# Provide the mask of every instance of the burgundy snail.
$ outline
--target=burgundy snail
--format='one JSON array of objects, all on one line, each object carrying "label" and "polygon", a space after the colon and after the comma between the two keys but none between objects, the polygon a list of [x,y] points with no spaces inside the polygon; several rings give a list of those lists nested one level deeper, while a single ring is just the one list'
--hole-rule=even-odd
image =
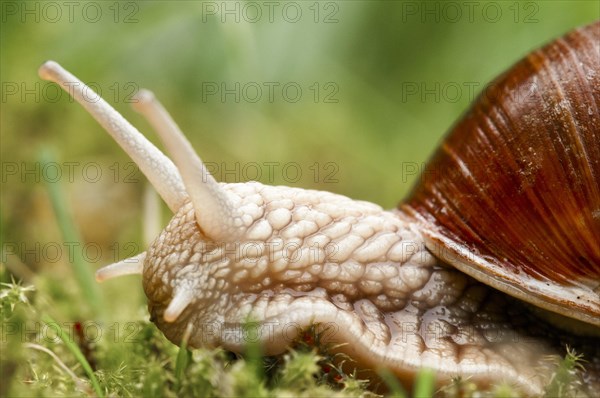
[{"label": "burgundy snail", "polygon": [[590,394],[600,395],[600,21],[573,31],[527,56],[490,85],[444,140],[408,199],[388,212],[376,205],[327,192],[256,183],[216,183],[170,116],[149,91],[140,91],[136,107],[157,131],[174,162],[164,155],[100,97],[90,101],[90,89],[56,63],[48,60],[40,69],[40,77],[58,83],[86,108],[136,162],[175,215],[145,253],[98,270],[99,281],[121,275],[141,273],[151,318],[170,341],[179,344],[187,328],[191,347],[219,345],[234,352],[243,352],[242,326],[250,319],[265,329],[258,335],[266,354],[281,354],[300,331],[312,325],[333,325],[333,332],[323,334],[364,368],[387,367],[408,384],[420,367],[434,368],[440,384],[459,374],[484,387],[492,382],[508,382],[527,395],[541,395],[550,373],[543,365],[546,359],[564,355],[567,344],[586,356],[584,386]]}]

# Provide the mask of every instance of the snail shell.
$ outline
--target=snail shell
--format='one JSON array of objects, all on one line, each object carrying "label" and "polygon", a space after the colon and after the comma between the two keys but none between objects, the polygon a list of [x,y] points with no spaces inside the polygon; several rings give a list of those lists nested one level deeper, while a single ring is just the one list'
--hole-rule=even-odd
[{"label": "snail shell", "polygon": [[430,161],[421,183],[417,185],[407,201],[399,206],[420,220],[423,233],[433,253],[469,275],[500,290],[548,310],[600,326],[600,26],[600,21],[573,32],[532,53],[495,81],[451,132]]},{"label": "snail shell", "polygon": [[[81,83],[69,92],[98,120],[140,167],[176,215],[145,253],[98,270],[98,279],[141,272],[151,318],[169,339],[178,344],[189,329],[189,347],[220,345],[235,352],[243,350],[242,326],[250,319],[268,327],[260,339],[267,354],[283,353],[290,341],[290,325],[297,331],[316,323],[337,328],[325,341],[347,344],[338,347],[366,369],[384,365],[409,383],[420,366],[433,367],[441,383],[460,374],[483,386],[496,379],[511,382],[527,394],[541,394],[550,372],[540,370],[544,357],[562,355],[568,343],[588,358],[586,378],[588,393],[600,393],[600,367],[598,274],[600,267],[599,222],[600,200],[599,63],[600,21],[573,32],[534,53],[502,77],[484,94],[445,140],[427,168],[424,179],[400,208],[387,212],[376,205],[325,192],[285,187],[270,187],[257,183],[217,184],[167,112],[146,91],[139,96],[138,108],[158,131],[173,159],[174,164],[104,101],[86,102]],[[579,337],[539,320],[527,305],[503,292],[554,312],[576,318],[588,326],[588,337]],[[41,66],[40,75],[63,86],[79,80],[51,61]],[[294,244],[295,260],[285,256],[285,245]],[[335,251],[325,250],[331,242]]]}]

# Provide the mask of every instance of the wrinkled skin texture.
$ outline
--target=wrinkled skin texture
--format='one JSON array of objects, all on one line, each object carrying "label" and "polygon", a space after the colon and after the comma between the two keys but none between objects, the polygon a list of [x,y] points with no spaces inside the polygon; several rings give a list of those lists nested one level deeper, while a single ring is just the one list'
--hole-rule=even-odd
[{"label": "wrinkled skin texture", "polygon": [[[371,369],[385,365],[402,379],[409,381],[421,366],[435,369],[441,383],[459,374],[480,384],[507,381],[527,394],[541,394],[550,372],[543,370],[549,356],[564,355],[565,343],[573,346],[589,360],[587,376],[590,392],[599,391],[598,337],[575,338],[534,318],[526,305],[495,290],[436,260],[426,249],[415,225],[399,211],[385,211],[376,205],[325,192],[246,183],[221,185],[230,195],[236,207],[253,219],[241,240],[231,243],[211,242],[197,226],[193,209],[189,202],[182,207],[149,249],[144,266],[144,286],[152,319],[171,341],[179,343],[188,323],[193,327],[188,345],[194,347],[219,345],[236,352],[242,351],[246,341],[259,339],[267,355],[282,353],[299,332],[314,323],[321,323],[326,341],[348,343],[342,350],[351,356],[360,368]],[[162,314],[180,288],[192,292],[194,299],[174,323],[167,323]],[[249,332],[242,328],[250,319],[258,326]]]}]

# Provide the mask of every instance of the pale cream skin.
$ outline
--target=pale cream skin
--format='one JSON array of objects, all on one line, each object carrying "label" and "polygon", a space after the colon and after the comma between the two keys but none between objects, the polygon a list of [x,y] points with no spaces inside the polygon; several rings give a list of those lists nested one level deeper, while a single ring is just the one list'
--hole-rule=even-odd
[{"label": "pale cream skin", "polygon": [[[387,211],[376,205],[327,192],[277,186],[266,186],[256,182],[233,184],[216,183],[174,122],[148,91],[141,92],[137,108],[157,130],[172,157],[173,163],[104,101],[87,102],[79,90],[86,86],[51,60],[41,67],[40,76],[65,86],[65,82],[77,82],[73,95],[107,130],[140,167],[175,214],[171,221],[145,253],[99,270],[97,279],[102,280],[126,274],[141,273],[152,319],[168,338],[177,344],[190,324],[189,346],[220,346],[240,353],[249,338],[261,343],[266,354],[281,354],[301,331],[316,323],[321,325],[326,341],[347,343],[341,350],[349,354],[361,369],[387,367],[404,380],[410,380],[421,366],[434,369],[441,383],[459,375],[479,384],[508,382],[527,394],[541,394],[550,372],[539,367],[547,355],[558,355],[558,349],[552,340],[524,333],[522,325],[533,322],[522,304],[482,284],[436,259],[427,249],[419,232],[419,225],[397,210]],[[249,320],[257,324],[251,338],[243,328]]]}]

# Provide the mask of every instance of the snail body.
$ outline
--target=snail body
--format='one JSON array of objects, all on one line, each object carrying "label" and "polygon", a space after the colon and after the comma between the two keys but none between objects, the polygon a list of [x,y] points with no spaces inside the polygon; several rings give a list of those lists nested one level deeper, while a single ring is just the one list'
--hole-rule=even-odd
[{"label": "snail body", "polygon": [[[146,91],[139,93],[137,108],[157,130],[174,162],[168,159],[104,101],[86,102],[79,85],[70,93],[95,117],[138,164],[175,215],[145,253],[97,271],[99,280],[141,272],[151,318],[170,341],[180,343],[187,329],[190,347],[219,345],[238,353],[244,349],[243,325],[252,320],[262,329],[258,336],[266,354],[280,354],[301,331],[317,323],[328,341],[346,344],[340,348],[364,368],[387,367],[408,383],[420,367],[433,367],[440,382],[461,374],[484,386],[493,380],[505,380],[529,395],[541,394],[550,372],[540,371],[546,357],[563,355],[565,344],[570,344],[590,361],[585,376],[589,393],[600,392],[600,136],[600,66],[598,61],[600,22],[574,31],[532,54],[495,82],[490,97],[482,96],[448,136],[428,166],[428,175],[397,209],[386,211],[379,206],[327,192],[268,186],[255,182],[231,184],[217,183],[162,106]],[[78,80],[51,60],[41,67],[40,75],[61,85]],[[585,334],[584,338],[539,320],[541,312],[544,319],[558,319]],[[530,101],[518,101],[508,95],[526,92]]]}]

